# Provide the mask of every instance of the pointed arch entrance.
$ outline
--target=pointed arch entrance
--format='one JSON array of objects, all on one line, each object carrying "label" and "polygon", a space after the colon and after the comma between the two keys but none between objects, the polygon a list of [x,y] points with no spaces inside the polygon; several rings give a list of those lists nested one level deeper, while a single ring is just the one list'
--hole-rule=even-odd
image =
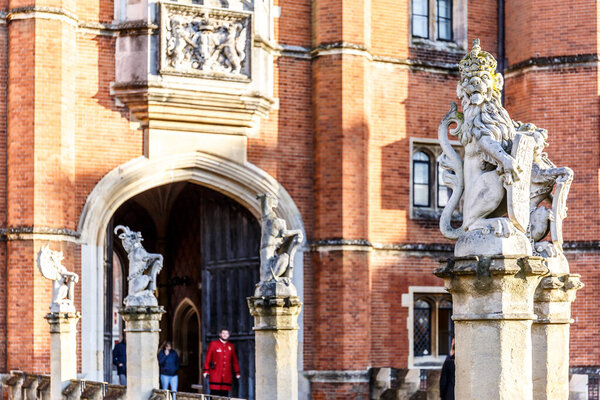
[{"label": "pointed arch entrance", "polygon": [[[106,229],[118,208],[131,198],[156,187],[181,182],[189,182],[212,190],[217,197],[222,196],[245,210],[248,215],[255,219],[260,215],[260,208],[255,194],[268,192],[278,198],[280,215],[292,229],[303,229],[302,220],[296,206],[284,188],[270,176],[249,163],[243,165],[204,153],[192,153],[184,155],[151,160],[144,158],[135,159],[113,170],[101,180],[89,196],[81,216],[79,227],[82,243],[82,289],[91,296],[85,296],[82,302],[83,317],[82,322],[82,369],[87,372],[88,379],[102,379],[106,356],[104,348],[104,317],[105,313],[104,292],[105,262],[108,236]],[[207,320],[216,326],[200,333],[207,341],[215,334],[219,321],[211,321],[212,314],[204,315],[205,310],[200,310],[200,317],[203,326]],[[210,279],[213,273],[217,283],[229,279],[227,269],[218,269],[224,262],[213,264],[213,270],[205,279]],[[297,273],[295,283],[302,292],[302,275]],[[238,281],[247,283],[256,279],[249,275]],[[302,253],[297,253],[297,265],[302,266]],[[238,258],[235,254],[231,259],[225,260],[235,262]],[[210,237],[214,237],[216,233],[205,232]],[[205,284],[204,274],[201,285]],[[250,354],[248,362],[254,357]],[[222,312],[217,315],[228,315]],[[207,227],[215,227],[208,223]]]}]

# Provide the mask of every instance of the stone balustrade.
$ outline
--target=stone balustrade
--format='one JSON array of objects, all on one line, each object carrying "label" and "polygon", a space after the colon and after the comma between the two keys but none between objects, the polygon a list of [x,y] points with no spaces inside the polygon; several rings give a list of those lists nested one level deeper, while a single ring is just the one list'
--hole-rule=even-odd
[{"label": "stone balustrade", "polygon": [[[50,375],[31,374],[20,371],[12,371],[7,374],[0,374],[0,378],[3,388],[8,394],[8,400],[51,400]],[[126,400],[126,386],[109,384],[105,382],[100,382],[78,379],[73,379],[65,388],[62,393],[62,400]],[[177,392],[177,400],[245,400],[241,399],[202,394],[181,392]],[[172,392],[165,390],[161,390],[155,389],[148,400],[173,400]]]}]

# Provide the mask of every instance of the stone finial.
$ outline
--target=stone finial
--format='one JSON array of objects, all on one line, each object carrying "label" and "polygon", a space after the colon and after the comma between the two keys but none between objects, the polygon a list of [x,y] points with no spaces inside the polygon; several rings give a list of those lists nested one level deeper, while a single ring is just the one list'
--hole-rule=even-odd
[{"label": "stone finial", "polygon": [[256,286],[255,297],[284,296],[296,296],[297,292],[292,282],[295,253],[303,241],[303,234],[301,230],[288,230],[284,219],[278,218],[274,210],[278,204],[277,199],[267,193],[256,196],[260,199],[262,212],[261,221],[262,232],[260,250],[260,281]]},{"label": "stone finial", "polygon": [[[534,255],[544,257],[553,272],[568,273],[568,266],[562,252],[562,222],[566,216],[566,200],[573,175],[573,171],[566,167],[558,168],[548,158],[545,152],[547,131],[532,124],[525,124],[511,119],[501,103],[502,75],[496,72],[496,61],[491,54],[481,49],[479,39],[474,39],[472,49],[459,63],[461,78],[457,87],[457,95],[461,100],[463,112],[458,112],[455,103],[439,125],[438,134],[443,153],[441,164],[445,171],[443,177],[445,182],[453,191],[440,219],[440,228],[444,236],[458,241],[455,248],[455,256],[529,256]],[[456,229],[451,223],[452,215],[458,208],[462,198],[463,224]],[[450,143],[448,133],[456,137],[465,148],[463,160],[457,153]],[[553,205],[551,209],[542,206],[545,202]],[[543,241],[550,231],[551,241]],[[452,124],[457,126],[449,130]]]},{"label": "stone finial", "polygon": [[119,225],[113,231],[122,241],[123,246],[128,255],[129,265],[128,284],[128,295],[123,302],[126,307],[137,306],[158,306],[157,300],[153,292],[157,289],[156,281],[157,277],[163,266],[163,256],[159,254],[148,253],[141,244],[142,236],[140,232],[132,232],[129,227]]},{"label": "stone finial", "polygon": [[52,251],[47,244],[39,250],[37,257],[37,262],[39,270],[44,277],[53,281],[53,290],[52,299],[50,307],[50,311],[54,313],[75,313],[74,300],[74,285],[78,282],[79,278],[76,273],[68,271],[62,264],[64,257],[62,251]]}]

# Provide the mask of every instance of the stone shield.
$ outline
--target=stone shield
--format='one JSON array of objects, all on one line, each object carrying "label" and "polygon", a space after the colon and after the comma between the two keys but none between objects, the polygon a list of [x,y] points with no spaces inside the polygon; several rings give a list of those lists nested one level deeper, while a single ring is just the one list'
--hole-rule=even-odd
[{"label": "stone shield", "polygon": [[567,216],[567,211],[566,202],[571,182],[569,179],[569,181],[557,182],[554,193],[552,205],[552,213],[554,217],[551,221],[550,227],[551,231],[551,237],[554,244],[560,249],[562,249],[563,240],[562,231],[562,226],[564,218]]},{"label": "stone shield", "polygon": [[509,218],[516,228],[525,233],[529,225],[530,213],[530,192],[531,174],[533,159],[535,142],[532,137],[517,133],[513,141],[511,155],[515,160],[515,164],[519,171],[519,179],[510,185],[506,185],[507,193],[507,208]]}]

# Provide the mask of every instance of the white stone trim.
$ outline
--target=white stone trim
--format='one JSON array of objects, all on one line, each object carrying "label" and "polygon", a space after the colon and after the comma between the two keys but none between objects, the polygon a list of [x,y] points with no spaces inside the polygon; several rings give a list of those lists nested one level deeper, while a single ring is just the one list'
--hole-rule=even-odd
[{"label": "white stone trim", "polygon": [[369,383],[369,374],[368,370],[310,370],[308,371],[304,371],[304,376],[312,383],[316,382],[323,383]]},{"label": "white stone trim", "polygon": [[[408,311],[407,324],[409,348],[408,367],[410,369],[424,369],[433,368],[435,367],[419,366],[415,366],[414,353],[414,297],[416,293],[431,293],[435,294],[444,293],[448,293],[444,286],[409,286],[408,293],[403,293],[401,303],[402,307],[408,307]],[[432,361],[438,361],[434,357],[430,357]]]},{"label": "white stone trim", "polygon": [[[104,253],[106,228],[114,212],[127,200],[138,194],[158,186],[181,181],[196,183],[220,192],[232,198],[244,206],[258,219],[260,215],[260,204],[255,195],[269,192],[279,200],[278,215],[286,221],[290,229],[300,229],[304,234],[304,225],[299,211],[292,198],[281,184],[265,172],[248,162],[241,164],[213,155],[200,152],[153,158],[138,157],[114,169],[101,179],[89,195],[81,213],[78,229],[82,246],[81,260],[82,290],[86,295],[82,296],[82,368],[86,379],[103,380],[103,307]],[[301,298],[303,293],[303,249],[296,254],[296,267],[293,281]],[[303,323],[301,314],[299,318],[299,350],[298,363],[302,366]]]}]

